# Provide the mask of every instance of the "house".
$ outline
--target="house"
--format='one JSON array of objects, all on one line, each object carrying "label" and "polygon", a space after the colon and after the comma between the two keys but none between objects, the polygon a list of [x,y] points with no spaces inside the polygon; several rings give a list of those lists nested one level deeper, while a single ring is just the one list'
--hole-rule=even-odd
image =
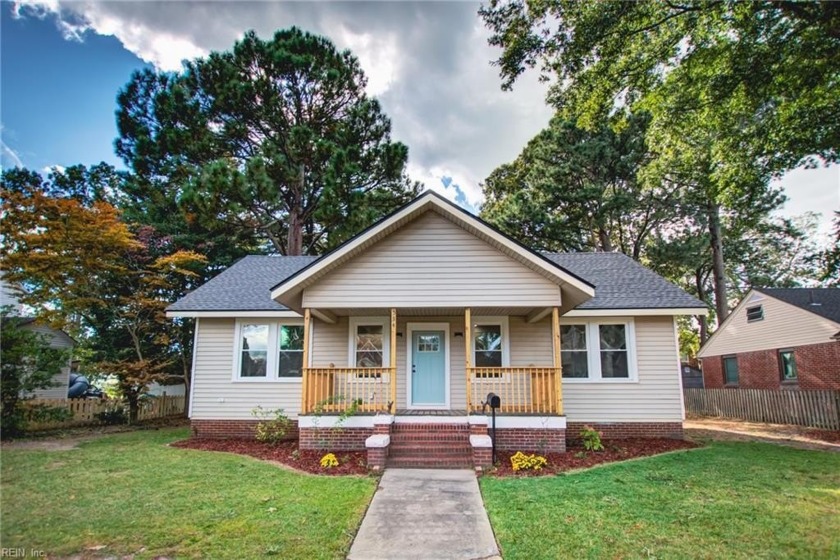
[{"label": "house", "polygon": [[[71,351],[75,347],[76,341],[65,332],[38,322],[32,317],[22,316],[25,310],[19,301],[16,287],[6,282],[0,273],[0,308],[10,314],[3,319],[17,321],[20,328],[45,336],[50,347]],[[61,368],[60,372],[53,377],[53,386],[45,389],[38,389],[28,396],[46,399],[66,399],[69,385],[70,365],[71,356],[69,354],[67,367]]]},{"label": "house", "polygon": [[807,288],[775,289],[756,288],[749,291],[739,304],[699,351],[706,388],[799,389],[840,389],[840,288],[813,289]]},{"label": "house", "polygon": [[[253,433],[253,408],[281,408],[296,421],[302,448],[369,449],[369,463],[417,466],[487,464],[490,456],[486,399],[491,391],[501,398],[496,420],[496,445],[502,449],[561,451],[586,423],[600,428],[607,437],[682,436],[683,408],[675,316],[704,314],[707,306],[624,255],[612,253],[542,254],[531,250],[438,195],[429,191],[322,257],[251,256],[245,258],[167,308],[168,316],[197,318],[189,412],[194,433],[200,437],[248,436]],[[348,418],[339,415],[351,408],[356,412]]]},{"label": "house", "polygon": [[11,317],[7,320],[16,320],[20,328],[44,336],[48,343],[49,347],[68,351],[66,366],[61,368],[60,372],[53,376],[51,388],[37,389],[27,396],[42,399],[66,399],[68,395],[69,380],[70,374],[71,353],[76,344],[75,340],[63,331],[38,322],[33,317]]}]

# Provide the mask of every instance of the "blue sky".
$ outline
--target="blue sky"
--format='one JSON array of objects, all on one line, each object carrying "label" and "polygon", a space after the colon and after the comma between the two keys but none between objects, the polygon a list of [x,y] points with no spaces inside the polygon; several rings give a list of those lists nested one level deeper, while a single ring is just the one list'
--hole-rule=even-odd
[{"label": "blue sky", "polygon": [[[12,3],[0,1],[0,134],[3,168],[19,164],[39,170],[56,165],[108,163],[122,165],[114,153],[116,95],[134,70],[150,65],[169,70],[177,69],[181,60],[228,48],[251,28],[263,37],[292,24],[328,36],[340,47],[353,50],[369,78],[368,92],[378,97],[393,124],[393,137],[410,146],[409,175],[472,211],[484,200],[479,183],[498,165],[513,160],[529,140],[547,124],[552,112],[544,103],[545,85],[538,82],[534,73],[524,75],[512,92],[501,92],[497,70],[488,63],[499,54],[486,44],[487,32],[476,15],[477,3],[391,3],[169,2],[63,2],[59,0],[32,0],[16,13]],[[790,198],[782,213],[790,216],[809,211],[822,212],[821,232],[830,232],[831,211],[840,209],[840,165],[827,169],[795,170],[778,181]]]}]

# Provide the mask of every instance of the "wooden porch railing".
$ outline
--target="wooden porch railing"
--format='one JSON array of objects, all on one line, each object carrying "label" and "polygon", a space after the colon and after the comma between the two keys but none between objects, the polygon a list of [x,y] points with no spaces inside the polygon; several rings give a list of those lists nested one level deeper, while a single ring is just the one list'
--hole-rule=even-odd
[{"label": "wooden porch railing", "polygon": [[393,405],[392,388],[395,388],[396,368],[385,367],[381,368],[331,368],[304,368],[304,379],[303,414],[320,413],[340,413],[348,411],[356,402],[356,410],[360,412],[380,412],[395,411]]},{"label": "wooden porch railing", "polygon": [[469,367],[467,370],[470,412],[483,412],[482,402],[491,391],[501,398],[501,409],[496,412],[512,414],[561,414],[558,392],[560,379],[560,370],[553,367]]}]

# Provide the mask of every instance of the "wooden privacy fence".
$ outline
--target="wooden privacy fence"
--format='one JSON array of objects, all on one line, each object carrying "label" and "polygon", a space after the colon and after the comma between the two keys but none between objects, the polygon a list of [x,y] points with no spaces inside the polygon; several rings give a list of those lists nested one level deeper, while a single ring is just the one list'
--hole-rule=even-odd
[{"label": "wooden privacy fence", "polygon": [[703,389],[692,388],[684,390],[686,415],[731,418],[757,422],[799,425],[823,429],[840,430],[840,391],[824,390],[777,390],[755,389]]},{"label": "wooden privacy fence", "polygon": [[[107,399],[29,399],[24,402],[24,406],[29,410],[39,407],[62,408],[67,409],[72,416],[64,420],[39,422],[29,419],[26,430],[33,431],[66,427],[100,424],[97,414],[118,408],[123,408],[128,417],[128,406],[119,401]],[[138,421],[182,415],[185,410],[185,396],[159,396],[152,398],[144,399],[138,412]]]}]

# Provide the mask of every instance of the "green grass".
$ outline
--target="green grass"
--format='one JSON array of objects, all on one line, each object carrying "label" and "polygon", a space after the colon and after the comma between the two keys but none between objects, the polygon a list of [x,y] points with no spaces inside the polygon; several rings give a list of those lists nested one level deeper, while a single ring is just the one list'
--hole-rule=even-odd
[{"label": "green grass", "polygon": [[344,558],[377,482],[367,477],[329,477],[301,475],[246,457],[166,447],[167,443],[188,437],[186,428],[118,434],[82,443],[78,449],[57,452],[16,449],[3,449],[0,488],[2,492],[2,546],[42,550],[55,557],[85,552],[90,547],[105,546],[98,555],[135,554],[137,559],[162,555],[179,558],[258,558],[272,556],[283,559]]},{"label": "green grass", "polygon": [[716,443],[706,448],[606,466],[563,476],[522,479],[481,478],[481,488],[487,509],[505,560],[572,558],[768,558],[840,558],[840,454],[796,449],[761,443]]}]

